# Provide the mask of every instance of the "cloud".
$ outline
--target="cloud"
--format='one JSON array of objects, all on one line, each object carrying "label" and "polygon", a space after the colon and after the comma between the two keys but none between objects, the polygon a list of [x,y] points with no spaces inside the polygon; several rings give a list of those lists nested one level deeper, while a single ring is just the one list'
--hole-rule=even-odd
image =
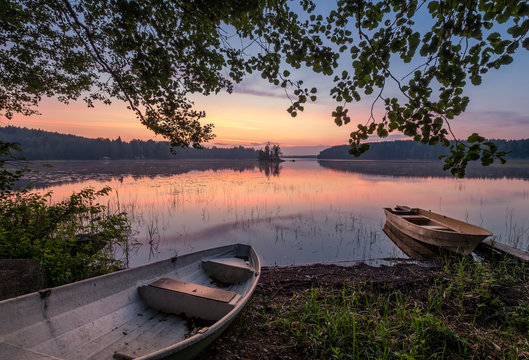
[{"label": "cloud", "polygon": [[525,125],[529,125],[529,114],[520,114],[519,112],[508,110],[494,110],[492,111],[471,111],[465,114],[464,119],[467,120],[483,122],[483,121],[496,123],[499,125],[508,125],[512,126]]},{"label": "cloud", "polygon": [[285,156],[294,156],[313,155],[317,155],[323,150],[332,146],[328,145],[315,145],[313,146],[289,146],[281,147],[282,151]]},{"label": "cloud", "polygon": [[243,139],[223,138],[216,138],[216,140],[212,142],[214,143],[212,144],[219,145],[230,145],[239,144],[243,145],[246,144],[253,145],[257,145],[266,144],[266,142],[260,142],[256,140],[252,139]]},{"label": "cloud", "polygon": [[218,127],[231,128],[249,130],[262,130],[262,128],[260,127],[251,126],[243,124],[239,122],[233,121],[224,121],[220,122],[220,121],[214,125]]},{"label": "cloud", "polygon": [[234,86],[233,93],[252,95],[256,96],[267,97],[287,99],[286,93],[282,90],[274,89],[267,89],[259,88],[249,85],[238,84]]},{"label": "cloud", "polygon": [[239,146],[239,145],[247,147],[264,147],[267,143],[267,141],[245,140],[222,138],[223,139],[218,139],[212,143],[210,144],[216,146],[222,146],[220,147],[226,146],[230,147],[235,146]]},{"label": "cloud", "polygon": [[232,143],[214,142],[216,143],[211,144],[212,146],[223,147],[227,147],[229,146],[230,147],[235,145]]},{"label": "cloud", "polygon": [[490,111],[469,111],[463,114],[460,118],[450,123],[457,137],[465,137],[469,135],[473,132],[477,132],[481,135],[487,138],[520,139],[525,138],[529,138],[529,115],[512,110],[494,110]]}]

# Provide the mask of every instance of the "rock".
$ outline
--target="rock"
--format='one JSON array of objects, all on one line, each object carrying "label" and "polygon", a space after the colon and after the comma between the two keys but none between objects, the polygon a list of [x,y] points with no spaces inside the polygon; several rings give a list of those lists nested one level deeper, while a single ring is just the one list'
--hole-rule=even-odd
[{"label": "rock", "polygon": [[33,292],[46,287],[46,276],[44,271],[38,262],[32,259],[0,259],[0,300],[18,296],[28,293]]}]

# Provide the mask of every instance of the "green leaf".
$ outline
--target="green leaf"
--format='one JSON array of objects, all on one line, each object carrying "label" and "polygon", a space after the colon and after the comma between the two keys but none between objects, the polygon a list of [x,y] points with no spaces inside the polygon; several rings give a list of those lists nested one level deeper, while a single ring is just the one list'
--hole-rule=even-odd
[{"label": "green leaf", "polygon": [[525,38],[522,42],[522,46],[526,49],[529,50],[529,37]]},{"label": "green leaf", "polygon": [[428,8],[430,12],[431,13],[435,13],[439,7],[439,3],[435,1],[433,1],[428,4]]},{"label": "green leaf", "polygon": [[480,157],[481,156],[477,153],[470,153],[469,156],[470,160],[474,161],[479,159]]},{"label": "green leaf", "polygon": [[482,79],[481,76],[477,75],[475,75],[470,77],[471,81],[472,84],[476,86],[480,85],[482,83]]},{"label": "green leaf", "polygon": [[494,43],[500,40],[501,36],[498,32],[492,32],[487,38],[487,39],[490,43]]},{"label": "green leaf", "polygon": [[482,142],[485,140],[483,137],[479,136],[479,134],[475,133],[473,133],[473,134],[469,136],[467,140],[469,143]]},{"label": "green leaf", "polygon": [[508,55],[503,55],[499,60],[502,65],[507,65],[512,63],[513,61],[513,60],[512,56]]}]

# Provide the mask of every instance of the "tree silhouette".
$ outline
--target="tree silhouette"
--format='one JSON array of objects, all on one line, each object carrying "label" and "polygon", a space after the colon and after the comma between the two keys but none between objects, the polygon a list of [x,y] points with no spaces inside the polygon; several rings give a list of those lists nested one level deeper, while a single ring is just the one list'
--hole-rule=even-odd
[{"label": "tree silhouette", "polygon": [[259,151],[258,157],[259,161],[275,162],[280,162],[282,161],[280,157],[282,154],[281,150],[279,145],[272,145],[268,141],[264,149],[265,150],[259,150]]}]

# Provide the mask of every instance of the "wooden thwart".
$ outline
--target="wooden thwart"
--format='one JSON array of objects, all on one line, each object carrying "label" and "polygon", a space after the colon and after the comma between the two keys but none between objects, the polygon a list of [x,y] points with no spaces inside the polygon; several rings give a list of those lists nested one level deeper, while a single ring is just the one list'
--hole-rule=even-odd
[{"label": "wooden thwart", "polygon": [[424,228],[433,230],[450,231],[456,231],[454,230],[444,226],[438,225],[420,225]]},{"label": "wooden thwart", "polygon": [[162,278],[149,284],[149,286],[157,287],[157,288],[169,290],[186,294],[203,298],[221,302],[229,303],[237,294],[233,292],[224,290],[219,288],[214,288],[202,285],[182,281],[166,278]]},{"label": "wooden thwart", "polygon": [[194,317],[209,320],[217,321],[231,311],[240,299],[241,295],[230,291],[182,281],[166,278],[162,278],[139,288],[140,296],[147,305],[152,308],[170,314],[184,314],[188,317]]},{"label": "wooden thwart", "polygon": [[248,263],[242,259],[233,257],[234,258],[227,258],[211,259],[202,261],[202,267],[209,276],[214,279],[227,284],[236,284],[247,280],[255,273],[253,268]]}]

